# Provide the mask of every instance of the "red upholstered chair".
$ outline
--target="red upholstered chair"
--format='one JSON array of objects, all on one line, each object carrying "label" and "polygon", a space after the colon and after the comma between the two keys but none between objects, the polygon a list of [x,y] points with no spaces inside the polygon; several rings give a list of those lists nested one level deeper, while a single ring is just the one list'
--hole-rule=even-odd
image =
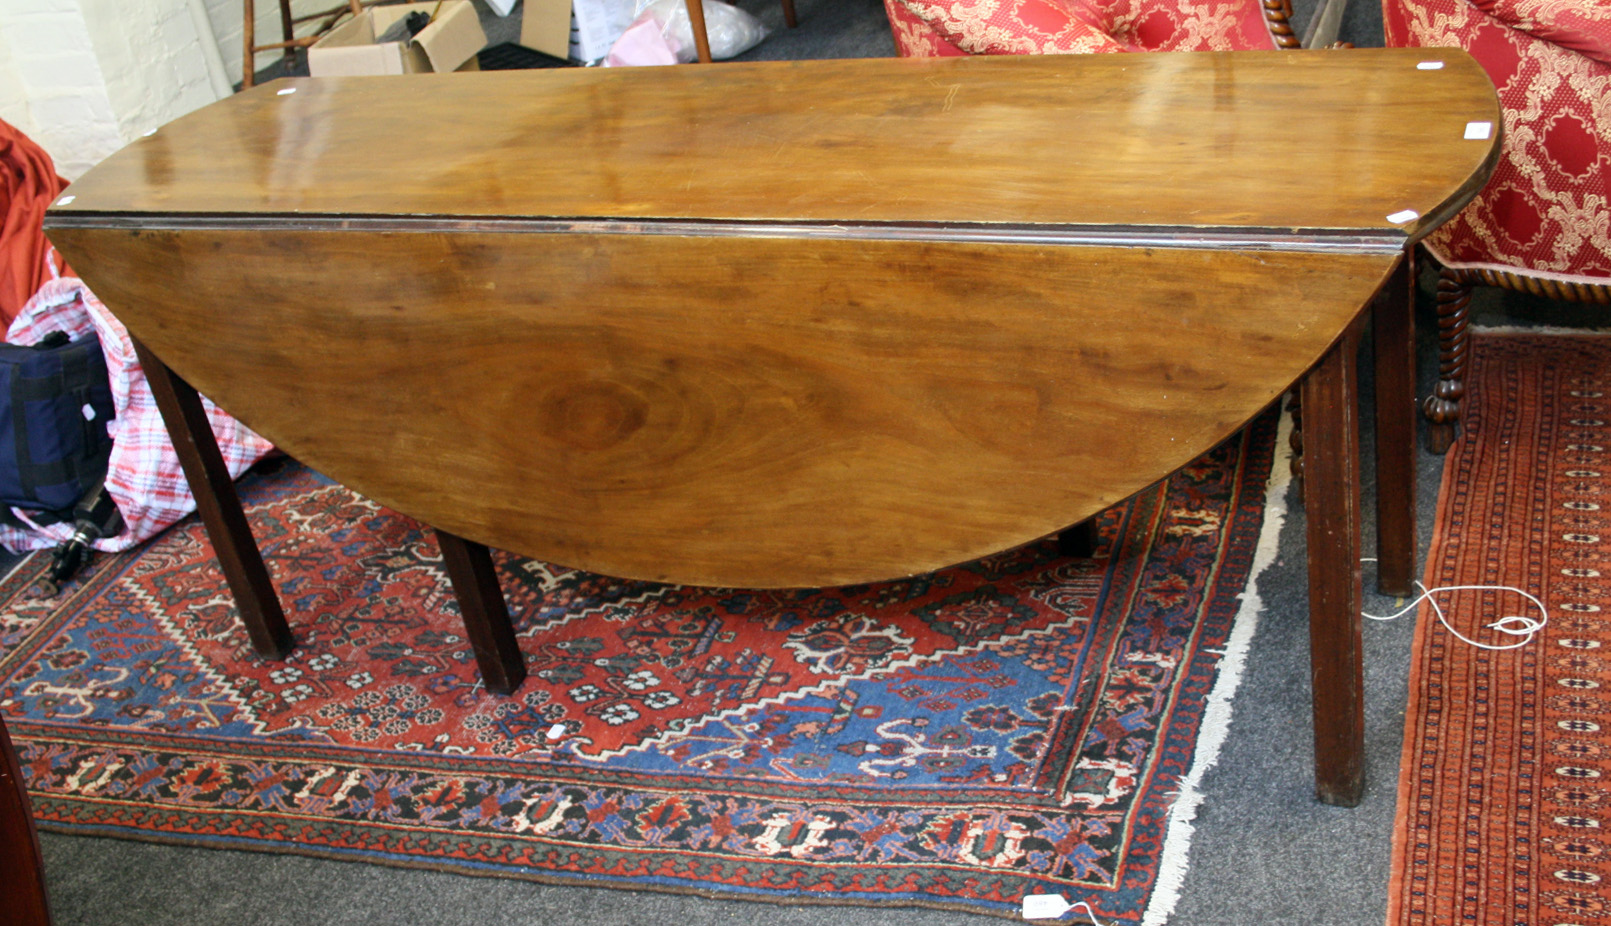
[{"label": "red upholstered chair", "polygon": [[1501,159],[1488,186],[1461,214],[1425,239],[1424,249],[1441,267],[1438,300],[1441,359],[1439,384],[1423,408],[1432,425],[1432,449],[1442,452],[1453,438],[1464,388],[1467,313],[1473,285],[1499,286],[1564,300],[1611,303],[1611,189],[1611,0],[1383,0],[1384,26],[1388,46],[1462,47],[1476,58],[1496,85],[1505,115]]},{"label": "red upholstered chair", "polygon": [[1138,51],[1256,50],[1299,47],[1299,41],[1290,24],[1291,0],[884,0],[899,55],[908,57],[951,56],[969,54],[1039,54]]}]

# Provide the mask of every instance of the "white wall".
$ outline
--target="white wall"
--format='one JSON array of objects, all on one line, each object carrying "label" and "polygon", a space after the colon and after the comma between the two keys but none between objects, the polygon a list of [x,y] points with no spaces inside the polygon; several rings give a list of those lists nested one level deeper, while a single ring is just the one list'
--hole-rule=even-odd
[{"label": "white wall", "polygon": [[185,0],[78,0],[105,80],[107,96],[117,117],[119,133],[125,141],[220,98],[212,85],[199,35]]},{"label": "white wall", "polygon": [[9,42],[0,37],[0,119],[16,127],[31,137],[38,135],[38,127],[33,119],[28,100],[11,54]]},{"label": "white wall", "polygon": [[199,9],[188,0],[3,0],[6,10],[0,22],[0,115],[21,128],[50,153],[60,174],[70,181],[135,137],[227,94],[228,86]]},{"label": "white wall", "polygon": [[0,96],[22,99],[32,128],[24,130],[51,155],[60,174],[71,180],[123,144],[88,29],[76,0],[7,0],[7,15],[0,18],[0,45],[4,43],[16,84]]}]

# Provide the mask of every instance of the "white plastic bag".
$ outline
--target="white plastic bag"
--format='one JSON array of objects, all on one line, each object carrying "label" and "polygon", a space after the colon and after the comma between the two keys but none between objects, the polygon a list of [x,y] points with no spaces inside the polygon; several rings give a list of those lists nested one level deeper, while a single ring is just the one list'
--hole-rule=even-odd
[{"label": "white plastic bag", "polygon": [[[669,53],[676,61],[686,63],[697,59],[697,51],[685,0],[652,0],[642,4],[632,24],[612,48],[606,63],[612,66],[666,64],[665,55]],[[702,5],[712,59],[731,58],[754,47],[765,37],[766,31],[756,17],[720,0],[703,0]]]}]

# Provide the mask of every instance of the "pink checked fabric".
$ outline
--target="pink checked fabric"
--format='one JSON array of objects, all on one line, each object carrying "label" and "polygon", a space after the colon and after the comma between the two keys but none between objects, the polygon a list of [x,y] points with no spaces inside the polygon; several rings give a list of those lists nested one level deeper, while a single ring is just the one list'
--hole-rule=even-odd
[{"label": "pink checked fabric", "polygon": [[1382,0],[1388,46],[1459,47],[1471,52],[1498,88],[1505,121],[1500,164],[1487,187],[1463,212],[1427,239],[1427,246],[1441,263],[1457,269],[1495,269],[1568,282],[1611,283],[1611,210],[1606,179],[1611,170],[1611,0]]},{"label": "pink checked fabric", "polygon": [[[58,329],[76,339],[94,331],[99,335],[111,379],[116,418],[109,426],[113,442],[106,486],[127,523],[124,533],[95,542],[96,548],[107,551],[122,550],[152,536],[195,509],[195,503],[125,328],[77,277],[61,277],[47,282],[26,304],[5,335],[10,344],[34,344]],[[271,450],[273,446],[204,399],[206,411],[231,476],[237,477]],[[23,531],[0,524],[0,544],[14,551],[52,547],[72,536],[70,525],[55,525]],[[13,509],[26,522],[26,513]]]},{"label": "pink checked fabric", "polygon": [[969,54],[1053,54],[1131,51],[1209,51],[1270,49],[1277,47],[1267,27],[1262,6],[1257,0],[884,0],[899,55],[910,57],[951,56]]}]

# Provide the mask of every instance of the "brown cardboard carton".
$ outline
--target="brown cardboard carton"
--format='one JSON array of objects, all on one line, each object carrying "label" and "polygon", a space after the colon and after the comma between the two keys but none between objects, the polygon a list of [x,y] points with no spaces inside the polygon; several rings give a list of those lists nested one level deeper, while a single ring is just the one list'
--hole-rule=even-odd
[{"label": "brown cardboard carton", "polygon": [[557,58],[564,59],[569,58],[572,14],[572,0],[525,0],[520,40],[519,44]]},{"label": "brown cardboard carton", "polygon": [[634,0],[525,0],[520,44],[558,58],[584,62],[593,61],[605,57],[614,42],[633,20]]},{"label": "brown cardboard carton", "polygon": [[[474,8],[467,0],[443,0],[376,7],[335,28],[308,49],[309,71],[312,76],[380,75],[471,70],[477,68],[476,53],[485,47],[487,41]],[[435,14],[433,21],[410,42],[377,43],[376,39],[395,23],[416,10]]]}]

